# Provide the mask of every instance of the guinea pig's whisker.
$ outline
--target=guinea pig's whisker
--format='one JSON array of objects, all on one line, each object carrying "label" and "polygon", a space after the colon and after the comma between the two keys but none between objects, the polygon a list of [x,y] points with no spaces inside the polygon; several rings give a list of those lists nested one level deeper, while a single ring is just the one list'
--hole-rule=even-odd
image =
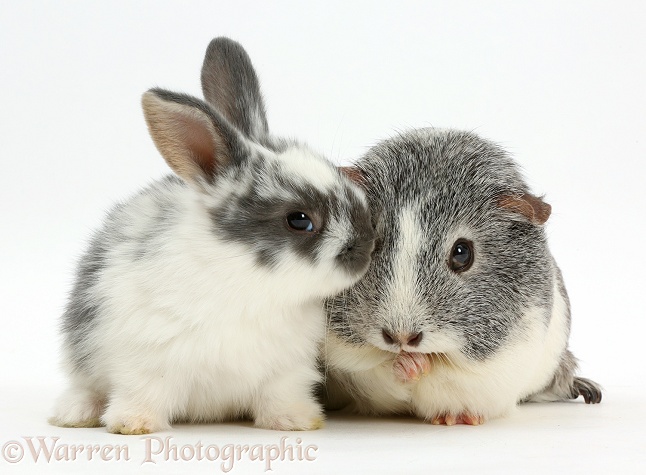
[{"label": "guinea pig's whisker", "polygon": [[449,366],[453,369],[461,369],[459,365],[450,357],[447,354],[443,353],[439,353],[440,357],[443,361],[443,362]]}]

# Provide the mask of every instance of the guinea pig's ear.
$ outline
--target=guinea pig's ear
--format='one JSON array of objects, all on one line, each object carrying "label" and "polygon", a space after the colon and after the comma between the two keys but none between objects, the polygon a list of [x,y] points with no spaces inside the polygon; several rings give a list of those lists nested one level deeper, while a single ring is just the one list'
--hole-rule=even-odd
[{"label": "guinea pig's ear", "polygon": [[497,202],[500,207],[511,211],[521,215],[532,223],[538,225],[543,225],[548,219],[551,213],[551,206],[543,201],[542,198],[536,197],[530,194],[526,193],[519,195],[504,195],[499,197]]},{"label": "guinea pig's ear", "polygon": [[338,167],[339,171],[340,171],[350,179],[351,181],[360,186],[363,187],[365,186],[365,179],[362,172],[359,168],[351,166],[345,167]]}]

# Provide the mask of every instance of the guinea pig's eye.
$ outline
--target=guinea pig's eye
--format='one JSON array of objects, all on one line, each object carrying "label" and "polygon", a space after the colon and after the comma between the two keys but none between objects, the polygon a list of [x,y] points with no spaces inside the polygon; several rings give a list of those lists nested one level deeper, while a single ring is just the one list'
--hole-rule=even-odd
[{"label": "guinea pig's eye", "polygon": [[288,227],[294,230],[298,231],[311,232],[315,231],[314,225],[311,219],[303,212],[298,211],[287,214],[286,220]]},{"label": "guinea pig's eye", "polygon": [[449,267],[456,273],[464,272],[470,268],[474,260],[473,243],[465,239],[459,239],[454,243],[449,260]]}]

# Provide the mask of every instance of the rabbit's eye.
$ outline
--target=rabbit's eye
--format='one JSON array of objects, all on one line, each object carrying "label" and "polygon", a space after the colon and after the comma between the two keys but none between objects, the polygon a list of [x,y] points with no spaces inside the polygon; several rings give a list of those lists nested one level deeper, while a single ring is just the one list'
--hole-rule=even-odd
[{"label": "rabbit's eye", "polygon": [[301,212],[291,212],[286,217],[287,223],[289,227],[294,230],[308,232],[312,232],[316,230],[312,221],[305,213]]},{"label": "rabbit's eye", "polygon": [[449,267],[456,273],[464,272],[470,268],[474,260],[473,243],[465,239],[459,239],[453,246],[449,262]]}]

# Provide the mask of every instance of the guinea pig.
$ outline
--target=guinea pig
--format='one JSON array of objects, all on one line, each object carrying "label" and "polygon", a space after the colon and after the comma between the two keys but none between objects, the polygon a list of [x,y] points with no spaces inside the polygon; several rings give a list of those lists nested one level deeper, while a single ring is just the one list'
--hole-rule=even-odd
[{"label": "guinea pig", "polygon": [[469,132],[425,128],[408,132],[376,145],[348,171],[363,180],[377,236],[372,262],[366,275],[358,283],[326,302],[330,322],[325,351],[327,371],[326,404],[331,408],[349,405],[357,412],[368,414],[410,414],[436,424],[476,424],[506,415],[521,401],[554,401],[584,397],[586,403],[601,402],[601,389],[595,382],[575,376],[577,361],[568,349],[570,307],[562,275],[549,250],[544,228],[552,208],[529,190],[516,164],[502,148]]}]

